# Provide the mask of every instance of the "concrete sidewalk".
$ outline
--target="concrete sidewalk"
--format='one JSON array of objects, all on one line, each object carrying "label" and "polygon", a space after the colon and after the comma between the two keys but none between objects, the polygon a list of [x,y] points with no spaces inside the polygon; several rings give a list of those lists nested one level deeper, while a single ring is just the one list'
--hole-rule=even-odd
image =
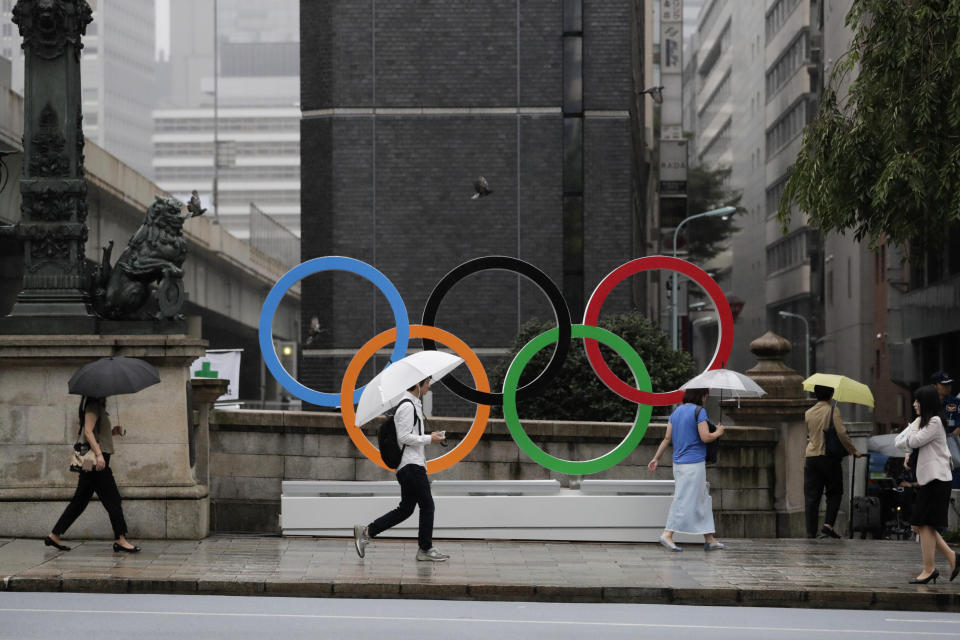
[{"label": "concrete sidewalk", "polygon": [[960,579],[950,583],[947,561],[936,558],[943,577],[937,585],[907,585],[920,569],[920,547],[914,542],[859,540],[726,540],[726,550],[705,553],[701,545],[687,545],[683,553],[672,553],[655,544],[438,541],[436,546],[452,557],[447,563],[417,563],[415,540],[383,539],[368,547],[365,560],[358,559],[351,540],[216,535],[202,541],[137,540],[143,551],[134,555],[113,553],[110,541],[66,541],[74,550],[60,553],[34,539],[0,540],[0,589],[11,591],[47,591],[344,597],[603,602],[946,611],[960,611]]}]

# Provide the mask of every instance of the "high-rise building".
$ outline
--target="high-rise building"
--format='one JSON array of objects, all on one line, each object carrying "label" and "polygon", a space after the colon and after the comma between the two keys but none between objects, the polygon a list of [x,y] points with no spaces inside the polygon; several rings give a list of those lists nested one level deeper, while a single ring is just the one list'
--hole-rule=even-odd
[{"label": "high-rise building", "polygon": [[[764,207],[765,163],[763,156],[765,104],[763,97],[764,48],[761,38],[765,0],[708,0],[702,7],[691,41],[691,64],[684,90],[689,96],[686,119],[688,130],[693,133],[691,164],[707,170],[729,170],[725,187],[740,194],[740,206],[745,210],[734,219],[738,230],[731,238],[730,250],[708,267],[718,268],[724,275],[722,285],[729,298],[739,307],[734,334],[734,349],[728,366],[742,371],[753,364],[748,344],[766,330]],[[694,346],[707,345],[710,353],[717,339],[715,326],[694,320]]]},{"label": "high-rise building", "polygon": [[[815,115],[821,84],[820,56],[822,48],[823,10],[821,0],[767,0],[763,29],[766,63],[763,94],[765,102],[765,158],[766,282],[767,324],[796,345],[787,362],[797,370],[803,372],[806,365],[805,345],[823,333],[823,241],[819,232],[808,226],[805,214],[796,210],[785,234],[776,216],[784,188],[801,147],[803,129]],[[807,320],[778,316],[781,311],[798,315]],[[816,359],[811,354],[811,368],[817,369]]]},{"label": "high-rise building", "polygon": [[[81,58],[81,75],[84,135],[128,165],[148,177],[152,176],[151,158],[153,149],[150,140],[153,124],[151,115],[157,96],[155,76],[155,31],[154,0],[86,0],[93,11],[93,22],[87,26]],[[13,0],[0,0],[0,54],[12,61],[12,89],[23,94],[23,53],[18,28],[12,21]]]},{"label": "high-rise building", "polygon": [[299,7],[296,0],[257,3],[240,0],[171,0],[171,33],[169,59],[161,64],[163,96],[153,115],[156,125],[153,166],[157,183],[178,197],[188,198],[195,189],[212,216],[237,237],[249,238],[251,205],[273,218],[297,236],[300,231]]},{"label": "high-rise building", "polygon": [[[609,271],[643,252],[645,194],[640,192],[635,151],[644,149],[646,102],[643,46],[649,26],[650,3],[642,0],[545,0],[456,2],[302,2],[302,112],[304,188],[303,256],[348,255],[373,264],[397,285],[412,321],[419,318],[432,288],[448,271],[469,258],[491,254],[510,255],[532,263],[549,275],[563,291],[575,319],[592,290]],[[354,351],[377,333],[395,326],[394,316],[380,293],[367,282],[348,274],[325,273],[303,280],[303,327],[316,317],[321,328],[298,368],[303,383],[325,391],[337,388]],[[459,283],[443,301],[436,323],[465,340],[490,365],[506,354],[520,324],[534,317],[549,321],[555,316],[543,293],[515,273],[488,270]],[[627,310],[639,303],[626,282],[608,300],[603,313]],[[434,409],[450,415],[474,410],[448,404],[438,388]],[[484,175],[493,193],[472,201],[473,182]]]}]

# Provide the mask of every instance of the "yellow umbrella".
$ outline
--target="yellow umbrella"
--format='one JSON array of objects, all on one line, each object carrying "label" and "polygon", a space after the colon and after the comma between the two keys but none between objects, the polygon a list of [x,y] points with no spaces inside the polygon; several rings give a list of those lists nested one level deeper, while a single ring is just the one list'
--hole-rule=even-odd
[{"label": "yellow umbrella", "polygon": [[835,374],[816,373],[803,381],[803,389],[812,393],[816,385],[834,388],[833,400],[837,401],[848,402],[874,407],[874,400],[872,392],[866,385],[841,375]]}]

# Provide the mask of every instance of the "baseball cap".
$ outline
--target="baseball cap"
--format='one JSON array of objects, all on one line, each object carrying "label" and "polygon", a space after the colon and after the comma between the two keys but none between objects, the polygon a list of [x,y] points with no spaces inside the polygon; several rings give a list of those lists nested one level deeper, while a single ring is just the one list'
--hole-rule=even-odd
[{"label": "baseball cap", "polygon": [[943,371],[938,371],[930,376],[930,381],[935,384],[948,384],[953,382],[953,380],[947,372]]}]

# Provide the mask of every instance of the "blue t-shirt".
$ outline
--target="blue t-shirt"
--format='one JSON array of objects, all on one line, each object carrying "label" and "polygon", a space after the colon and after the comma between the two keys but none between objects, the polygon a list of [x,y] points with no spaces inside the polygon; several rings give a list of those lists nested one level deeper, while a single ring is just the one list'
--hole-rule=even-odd
[{"label": "blue t-shirt", "polygon": [[706,445],[700,438],[696,423],[708,420],[706,411],[701,406],[697,421],[693,417],[698,405],[686,403],[677,407],[671,415],[669,420],[672,426],[673,462],[677,464],[687,464],[705,462],[706,454]]}]

